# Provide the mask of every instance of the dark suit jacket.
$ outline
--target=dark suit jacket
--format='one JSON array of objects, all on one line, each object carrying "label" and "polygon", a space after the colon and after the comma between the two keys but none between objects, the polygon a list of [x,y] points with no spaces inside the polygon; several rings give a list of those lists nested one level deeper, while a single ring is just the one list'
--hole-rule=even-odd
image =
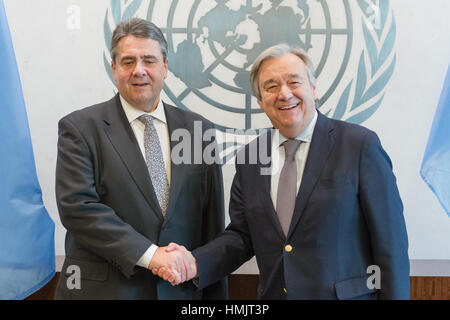
[{"label": "dark suit jacket", "polygon": [[[384,151],[376,134],[363,127],[327,118],[319,113],[301,183],[290,228],[287,237],[283,233],[270,196],[270,176],[260,174],[262,168],[269,168],[271,164],[236,164],[236,172],[232,186],[230,204],[230,223],[225,232],[215,240],[193,252],[199,267],[199,284],[200,288],[235,270],[238,266],[255,255],[260,272],[258,296],[263,299],[409,299],[409,267],[407,234],[403,214],[403,209],[389,157]],[[366,269],[372,265],[379,265],[381,272],[381,290],[370,290],[366,284],[369,276]],[[242,152],[248,153],[252,146],[247,145]],[[285,249],[287,244],[293,248],[289,253]],[[258,143],[259,138],[251,143]]]},{"label": "dark suit jacket", "polygon": [[[222,176],[220,166],[216,164],[189,164],[171,165],[171,176],[169,206],[164,220],[151,182],[147,167],[131,127],[122,108],[119,95],[109,101],[74,112],[59,121],[58,157],[56,172],[56,197],[62,223],[67,230],[65,247],[66,256],[56,294],[56,299],[223,299],[227,297],[226,279],[222,279],[199,292],[192,281],[175,287],[153,275],[150,270],[136,266],[137,261],[152,244],[163,246],[173,242],[183,245],[189,250],[207,243],[224,229],[224,214]],[[194,113],[183,111],[172,106],[164,104],[170,136],[173,131],[180,128],[187,129],[193,138],[194,121],[202,121],[203,132],[213,125]],[[81,268],[81,289],[68,290],[67,284],[68,276],[67,269],[71,264]],[[204,148],[211,142],[204,142],[200,145]],[[171,148],[178,144],[171,141]]]}]

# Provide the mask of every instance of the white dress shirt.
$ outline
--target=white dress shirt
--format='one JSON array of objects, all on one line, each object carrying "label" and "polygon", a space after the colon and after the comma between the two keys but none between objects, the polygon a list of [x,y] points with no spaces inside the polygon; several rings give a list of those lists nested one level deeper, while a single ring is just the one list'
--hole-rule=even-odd
[{"label": "white dress shirt", "polygon": [[[275,130],[272,139],[272,145],[271,178],[271,183],[270,194],[275,210],[277,207],[277,197],[278,185],[282,167],[283,167],[285,159],[285,149],[282,143],[288,139],[281,134],[279,130]],[[318,116],[316,109],[315,111],[315,115],[310,123],[303,132],[294,139],[302,141],[295,154],[295,159],[297,167],[297,194],[301,183],[303,174],[303,173],[309,150],[314,130]]]},{"label": "white dress shirt", "polygon": [[[171,176],[170,147],[170,141],[168,128],[162,100],[160,99],[156,109],[150,113],[154,120],[154,124],[160,143],[165,166],[168,182],[170,187]],[[130,105],[121,95],[120,98],[124,111],[136,138],[144,159],[145,159],[144,134],[145,126],[138,118],[142,115],[147,113]],[[153,256],[158,246],[153,244],[144,254],[136,264],[147,269]]]}]

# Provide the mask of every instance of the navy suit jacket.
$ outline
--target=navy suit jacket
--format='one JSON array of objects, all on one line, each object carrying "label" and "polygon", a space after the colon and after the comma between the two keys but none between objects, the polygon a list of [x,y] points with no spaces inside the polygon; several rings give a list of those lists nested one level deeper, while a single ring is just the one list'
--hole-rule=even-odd
[{"label": "navy suit jacket", "polygon": [[[175,241],[190,250],[213,240],[224,228],[224,213],[221,165],[201,163],[171,164],[171,176],[169,205],[164,219],[153,189],[148,169],[134,134],[121,105],[120,99],[118,94],[109,101],[74,112],[59,121],[58,158],[56,172],[56,197],[61,220],[67,230],[65,246],[66,256],[56,294],[56,299],[223,299],[227,297],[227,284],[224,278],[199,292],[191,281],[176,287],[154,275],[150,270],[136,266],[137,261],[152,244],[163,246]],[[170,136],[175,129],[186,129],[194,138],[194,121],[201,121],[203,131],[213,127],[211,123],[198,115],[164,104],[165,112]],[[68,289],[67,282],[72,273],[67,270],[71,265],[79,266],[81,273],[81,289]],[[203,151],[211,142],[200,142]],[[174,149],[174,142],[170,140],[170,148]]]},{"label": "navy suit jacket", "polygon": [[[270,167],[270,163],[236,164],[236,173],[232,184],[229,210],[231,222],[223,233],[213,241],[193,252],[199,266],[199,288],[203,287],[232,272],[255,254],[260,273],[257,297],[266,299],[409,299],[409,267],[407,234],[403,214],[403,208],[392,169],[392,164],[375,133],[360,126],[330,119],[319,113],[296,202],[294,213],[287,237],[283,233],[270,196],[270,175],[261,175],[261,169]],[[367,272],[368,266],[377,265],[381,272],[381,289],[370,289],[366,282],[372,274]],[[261,135],[242,150],[248,160],[249,153],[261,140]],[[267,148],[270,152],[271,137],[269,132]],[[292,250],[285,250],[288,244]]]}]

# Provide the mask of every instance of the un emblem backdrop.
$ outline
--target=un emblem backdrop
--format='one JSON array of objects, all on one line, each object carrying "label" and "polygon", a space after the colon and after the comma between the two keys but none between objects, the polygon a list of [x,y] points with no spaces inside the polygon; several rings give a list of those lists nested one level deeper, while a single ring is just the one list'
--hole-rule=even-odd
[{"label": "un emblem backdrop", "polygon": [[[448,19],[450,0],[420,0],[397,1],[391,0],[126,0],[40,0],[26,1],[4,0],[23,88],[39,180],[42,188],[44,202],[55,223],[55,250],[58,257],[64,255],[65,230],[60,222],[55,197],[55,171],[57,152],[58,120],[72,111],[110,99],[118,91],[111,77],[110,58],[110,41],[112,32],[119,22],[135,16],[153,21],[162,29],[169,43],[169,75],[162,96],[163,100],[179,107],[199,113],[217,124],[222,157],[224,178],[225,204],[228,205],[230,187],[234,173],[233,156],[238,148],[256,136],[257,130],[270,127],[270,123],[259,107],[249,88],[249,71],[256,56],[265,48],[276,43],[285,42],[305,48],[313,60],[318,78],[319,110],[330,117],[361,124],[377,132],[385,149],[391,158],[403,203],[410,244],[411,271],[413,275],[437,275],[433,270],[442,270],[441,275],[449,275],[450,252],[448,248],[450,229],[449,220],[436,198],[420,176],[420,167],[449,62],[450,50]],[[432,264],[431,273],[414,267],[415,260]],[[255,268],[238,272],[256,272]],[[445,261],[439,267],[433,263]]]},{"label": "un emblem backdrop", "polygon": [[135,16],[152,21],[160,27],[168,40],[169,50],[169,69],[172,76],[168,78],[164,91],[168,99],[178,107],[196,112],[211,120],[222,130],[229,128],[242,129],[259,129],[271,126],[251,91],[249,81],[250,69],[255,58],[265,49],[275,44],[286,43],[303,48],[313,60],[318,80],[319,104],[321,112],[331,117],[361,124],[374,114],[381,105],[387,85],[394,71],[396,62],[395,47],[396,29],[395,18],[388,0],[350,0],[336,1],[314,0],[182,0],[152,0],[148,1],[138,0],[128,1],[112,0],[105,14],[104,25],[105,46],[104,51],[105,70],[113,83],[110,65],[110,40],[112,31],[119,22]]}]

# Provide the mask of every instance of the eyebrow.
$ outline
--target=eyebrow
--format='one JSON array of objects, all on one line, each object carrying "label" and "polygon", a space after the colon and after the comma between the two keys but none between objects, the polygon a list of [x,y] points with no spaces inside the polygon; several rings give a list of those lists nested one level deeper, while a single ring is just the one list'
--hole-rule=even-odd
[{"label": "eyebrow", "polygon": [[[134,60],[137,58],[134,56],[125,56],[123,57],[122,57],[120,61],[129,60]],[[153,59],[158,60],[158,58],[156,56],[152,55],[144,55],[144,56],[140,58],[145,59]]]},{"label": "eyebrow", "polygon": [[[301,79],[300,80],[304,78],[301,75],[292,73],[288,75],[288,80],[295,79],[293,78],[297,79]],[[265,86],[275,83],[276,85],[277,81],[273,79],[268,79],[270,80],[266,80],[263,84],[263,87],[267,87]]]}]

